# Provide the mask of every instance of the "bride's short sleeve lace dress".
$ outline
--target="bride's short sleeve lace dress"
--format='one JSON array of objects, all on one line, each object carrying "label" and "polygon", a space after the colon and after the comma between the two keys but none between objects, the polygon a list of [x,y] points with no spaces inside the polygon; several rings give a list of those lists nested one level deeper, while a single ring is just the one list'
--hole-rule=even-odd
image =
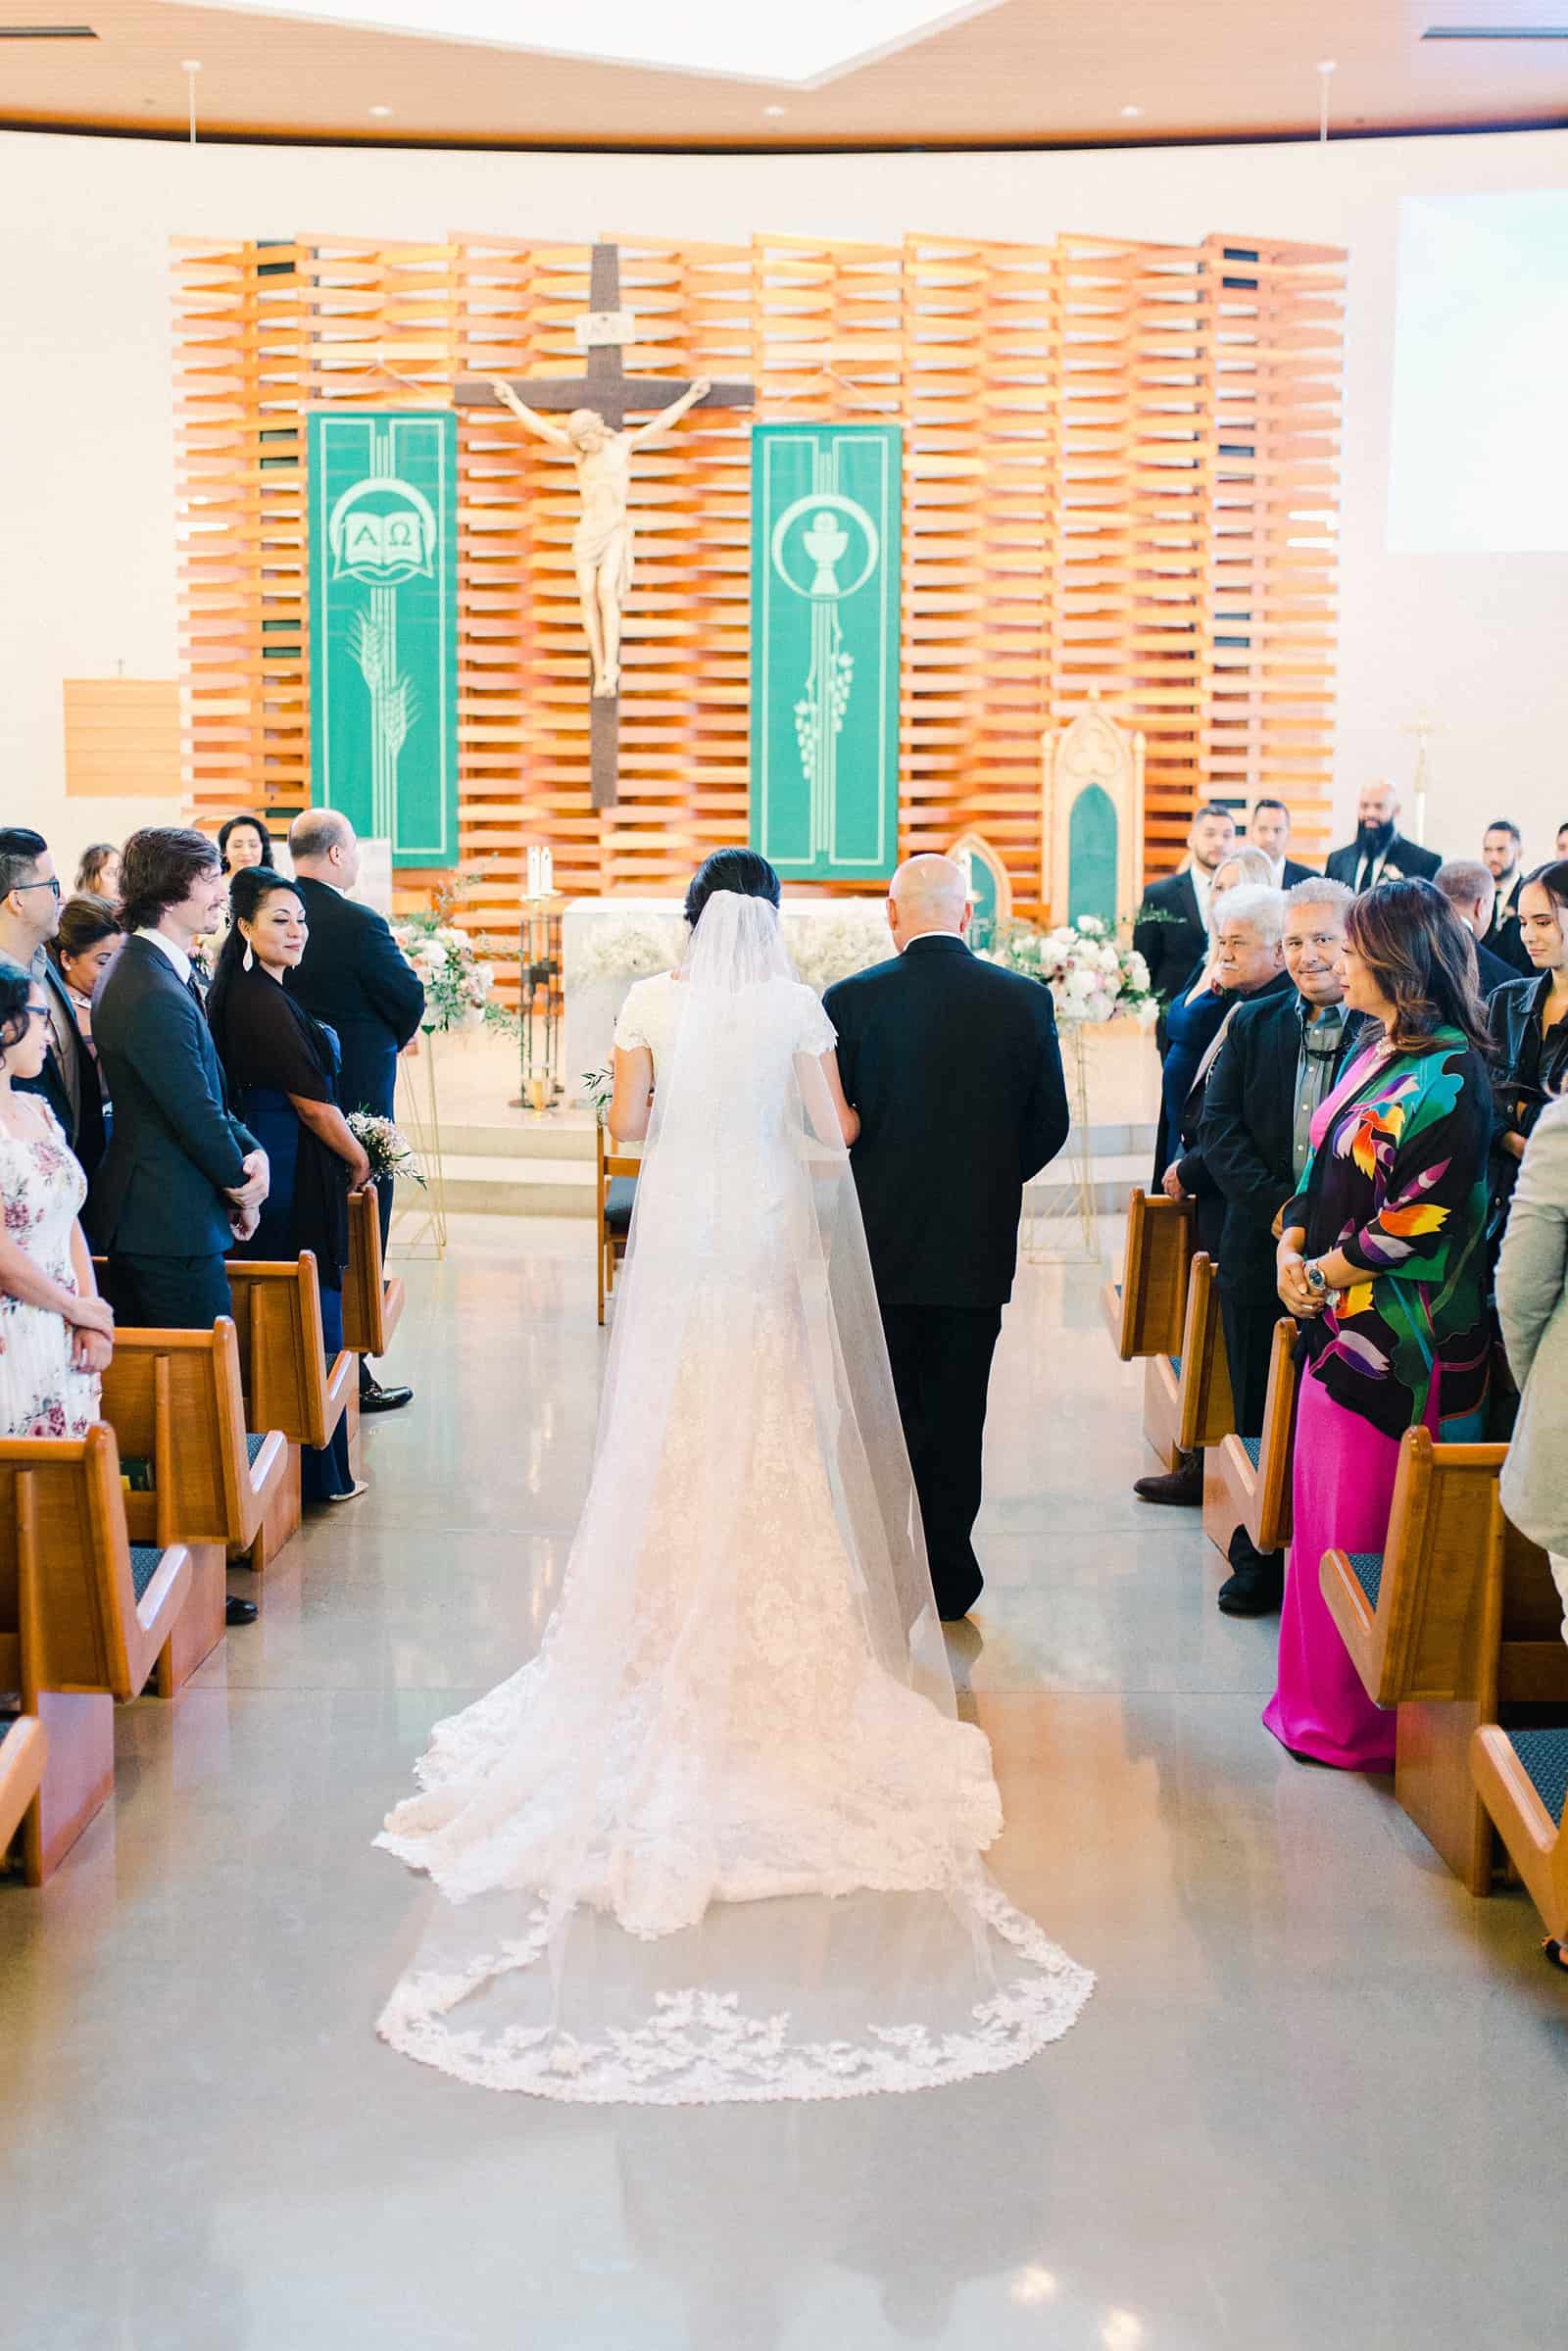
[{"label": "bride's short sleeve lace dress", "polygon": [[422,1949],[388,2002],[379,2030],[405,2053],[472,2082],[563,2099],[665,2103],[848,2095],[921,2087],[1019,2064],[1069,2028],[1093,1981],[1004,1896],[979,1858],[1002,1826],[987,1739],[956,1714],[849,1165],[818,1058],[835,1041],[817,999],[792,976],[772,907],[718,893],[708,903],[684,974],[641,982],[627,996],[615,1041],[653,1053],[656,1100],[607,1373],[594,1471],[556,1610],[538,1654],[477,1703],[435,1727],[415,1796],[394,1809],[379,1840],[440,1888]]}]

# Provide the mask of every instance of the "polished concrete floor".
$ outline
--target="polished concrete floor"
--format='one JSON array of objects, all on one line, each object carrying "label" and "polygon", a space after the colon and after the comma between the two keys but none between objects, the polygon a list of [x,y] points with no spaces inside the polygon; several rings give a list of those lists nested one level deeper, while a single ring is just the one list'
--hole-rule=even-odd
[{"label": "polished concrete floor", "polygon": [[118,1717],[118,1797],[44,1892],[0,1886],[0,2292],[7,2342],[52,2351],[840,2351],[924,2342],[977,2351],[1307,2351],[1308,2346],[1530,2351],[1564,2339],[1568,1995],[1536,1957],[1536,1919],[1520,1895],[1471,1902],[1375,1784],[1295,1766],[1260,1729],[1274,1626],[1222,1620],[1211,1603],[1222,1570],[1192,1519],[1137,1504],[1139,1378],[1111,1360],[1088,1269],[1028,1269],[998,1359],[982,1547],[990,1588],[957,1663],[995,1745],[1010,1824],[997,1862],[1009,1890],[1101,1977],[1098,1996],[1065,2040],[1012,2076],[920,2096],[723,2111],[566,2110],[465,2087],[393,2056],[372,2039],[371,2017],[416,1942],[430,1893],[368,1841],[434,1720],[510,1670],[548,1615],[590,1460],[600,1359],[586,1229],[479,1220],[457,1224],[446,1262],[409,1265],[410,1308],[388,1370],[417,1384],[415,1407],[368,1432],[369,1496],[310,1529],[266,1584],[261,1624],[230,1639],[174,1708],[143,1700]]}]

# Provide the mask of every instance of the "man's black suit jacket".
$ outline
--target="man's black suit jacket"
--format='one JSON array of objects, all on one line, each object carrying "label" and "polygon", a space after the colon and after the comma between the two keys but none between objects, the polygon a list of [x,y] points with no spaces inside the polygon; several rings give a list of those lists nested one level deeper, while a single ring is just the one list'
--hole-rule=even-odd
[{"label": "man's black suit jacket", "polygon": [[1250,1005],[1283,998],[1295,1003],[1297,990],[1283,970],[1256,990],[1250,992],[1235,1004],[1222,1025],[1222,1043],[1190,1090],[1178,1120],[1178,1175],[1184,1191],[1198,1200],[1197,1246],[1220,1260],[1224,1212],[1223,1198],[1208,1168],[1203,1149],[1204,1116],[1209,1088],[1223,1059],[1234,1026]]},{"label": "man's black suit jacket", "polygon": [[1302,882],[1322,878],[1317,869],[1299,863],[1288,857],[1284,861],[1280,886],[1284,890],[1288,891]]},{"label": "man's black suit jacket", "polygon": [[93,1030],[114,1105],[111,1138],[91,1192],[93,1238],[115,1254],[184,1257],[225,1253],[232,1244],[226,1192],[244,1182],[242,1159],[258,1147],[254,1136],[228,1109],[221,1068],[206,1018],[163,951],[151,939],[129,938],[93,998]]},{"label": "man's black suit jacket", "polygon": [[[97,1068],[82,1037],[69,991],[52,961],[45,955],[40,966],[40,983],[51,1000],[51,1042],[42,1070],[35,1079],[14,1081],[18,1091],[34,1092],[48,1102],[90,1185],[103,1157],[105,1135],[102,1101]],[[74,1040],[76,1059],[74,1103],[72,1085],[63,1067],[52,1036],[55,1022],[64,1027],[69,1039]]]},{"label": "man's black suit jacket", "polygon": [[[1520,930],[1518,902],[1522,881],[1522,876],[1515,881],[1509,903],[1505,905],[1500,893],[1497,898],[1491,924],[1479,944],[1494,957],[1508,967],[1509,977],[1536,976],[1536,968],[1531,959]],[[1489,983],[1484,977],[1483,990],[1487,995],[1497,982]]]},{"label": "man's black suit jacket", "polygon": [[[1297,1191],[1294,1155],[1297,1076],[1301,1036],[1300,998],[1294,987],[1239,1006],[1210,1073],[1202,1109],[1200,1144],[1206,1176],[1226,1201],[1218,1250],[1222,1279],[1238,1288],[1256,1278],[1273,1286],[1275,1255],[1272,1221]],[[1348,1013],[1333,1074],[1336,1083],[1353,1056],[1365,1016]]]},{"label": "man's black suit jacket", "polygon": [[885,1305],[1000,1307],[1011,1297],[1023,1185],[1059,1151],[1068,1135],[1069,1119],[1052,995],[1040,984],[978,959],[959,937],[938,933],[914,939],[900,957],[837,984],[823,1001],[838,1037],[838,1059],[846,1095],[863,1122],[852,1158],[879,1299]]},{"label": "man's black suit jacket", "polygon": [[399,950],[383,915],[347,898],[329,884],[301,876],[294,885],[305,906],[310,933],[302,961],[284,982],[291,995],[317,1019],[333,1027],[343,1056],[337,1083],[338,1102],[346,1112],[363,1108],[390,1117],[394,1106],[397,1055],[417,1031],[425,1004],[423,987]]},{"label": "man's black suit jacket", "polygon": [[[1490,932],[1485,940],[1477,940],[1475,944],[1481,995],[1489,1000],[1500,986],[1509,984],[1522,974],[1487,944],[1491,937]],[[1535,967],[1529,964],[1529,969],[1533,974]]]},{"label": "man's black suit jacket", "polygon": [[[1402,878],[1434,878],[1444,861],[1438,854],[1408,841],[1396,832],[1386,857],[1380,879]],[[1326,864],[1327,876],[1354,889],[1361,853],[1358,844],[1354,842],[1331,853]]]},{"label": "man's black suit jacket", "polygon": [[1190,871],[1148,884],[1133,934],[1133,950],[1143,955],[1149,969],[1151,986],[1160,1004],[1155,1038],[1162,1058],[1166,1048],[1165,1012],[1169,1004],[1195,974],[1209,945]]}]

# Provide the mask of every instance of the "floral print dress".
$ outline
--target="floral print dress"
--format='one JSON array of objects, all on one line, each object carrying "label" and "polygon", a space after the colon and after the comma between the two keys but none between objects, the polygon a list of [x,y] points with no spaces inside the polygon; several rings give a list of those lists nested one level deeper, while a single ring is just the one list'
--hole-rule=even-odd
[{"label": "floral print dress", "polygon": [[[0,1433],[11,1438],[38,1437],[79,1439],[99,1416],[99,1377],[73,1368],[73,1332],[58,1312],[29,1305],[0,1289]],[[19,1137],[0,1130],[0,1195],[7,1240],[27,1253],[54,1280],[74,1293],[77,1286],[71,1251],[73,1230],[86,1196],[86,1180],[48,1105],[31,1097],[30,1102],[46,1122],[47,1134]]]},{"label": "floral print dress", "polygon": [[1284,1225],[1305,1227],[1308,1257],[1340,1249],[1364,1276],[1303,1333],[1313,1371],[1334,1400],[1393,1439],[1425,1420],[1434,1384],[1444,1431],[1480,1413],[1487,1397],[1491,1334],[1485,1301],[1488,1151],[1492,1129],[1490,1076],[1481,1056],[1457,1030],[1443,1029],[1426,1054],[1392,1053],[1380,1044],[1359,1057],[1313,1121],[1314,1151],[1298,1197],[1284,1211]]}]

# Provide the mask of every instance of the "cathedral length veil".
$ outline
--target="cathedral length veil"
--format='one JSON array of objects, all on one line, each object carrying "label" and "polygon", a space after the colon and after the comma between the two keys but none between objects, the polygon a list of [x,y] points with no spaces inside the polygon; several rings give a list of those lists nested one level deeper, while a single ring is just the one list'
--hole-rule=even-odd
[{"label": "cathedral length veil", "polygon": [[537,1658],[435,1733],[416,1773],[423,1791],[394,1810],[378,1842],[431,1877],[445,1897],[378,2027],[406,2054],[471,2082],[564,2100],[661,2103],[832,2097],[933,2085],[1017,2065],[1069,2029],[1094,1981],[1006,1901],[977,1856],[1002,1826],[987,1740],[957,1716],[851,1173],[818,1057],[834,1039],[816,999],[795,979],[772,906],[719,892],[705,906],[677,991],[674,1044],[662,1062],[602,1402],[595,1467],[556,1610]]}]

